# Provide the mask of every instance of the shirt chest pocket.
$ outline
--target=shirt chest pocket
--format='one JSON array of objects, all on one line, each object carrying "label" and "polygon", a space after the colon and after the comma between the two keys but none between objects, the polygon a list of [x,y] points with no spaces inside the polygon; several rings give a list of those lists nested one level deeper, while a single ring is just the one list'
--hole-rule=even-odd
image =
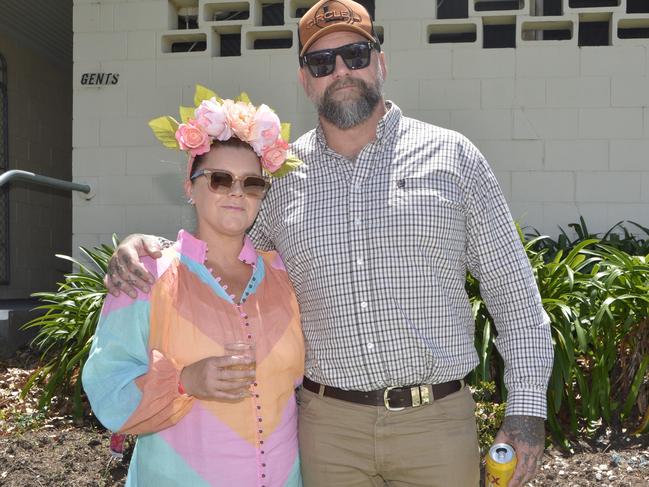
[{"label": "shirt chest pocket", "polygon": [[463,246],[465,231],[465,216],[462,195],[460,188],[450,180],[433,177],[407,177],[398,179],[391,184],[391,188],[387,211],[389,216],[393,223],[391,226],[403,236],[412,236],[438,248],[447,248],[459,245]]},{"label": "shirt chest pocket", "polygon": [[397,210],[407,211],[420,209],[424,208],[429,210],[433,210],[437,208],[453,210],[463,214],[462,195],[459,187],[451,182],[435,178],[421,177],[408,177],[406,178],[396,179],[392,185],[393,191],[391,191],[390,206]]}]

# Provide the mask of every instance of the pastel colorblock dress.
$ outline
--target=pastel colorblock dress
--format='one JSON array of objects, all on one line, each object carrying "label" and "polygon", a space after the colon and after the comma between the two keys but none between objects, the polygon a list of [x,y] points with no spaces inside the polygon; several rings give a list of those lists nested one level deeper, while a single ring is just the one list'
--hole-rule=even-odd
[{"label": "pastel colorblock dress", "polygon": [[[297,436],[297,417],[295,391],[303,376],[304,347],[296,299],[281,260],[275,252],[257,253],[247,236],[239,259],[253,267],[253,274],[238,304],[204,265],[208,246],[182,229],[174,246],[165,250],[160,260],[146,259],[145,264],[157,279],[148,294],[140,293],[137,298],[107,296],[88,360],[83,371],[83,384],[96,416],[110,430],[139,435],[128,473],[127,486],[191,486],[288,487],[301,486]],[[224,355],[224,343],[254,339],[257,357],[256,382],[252,387],[253,397],[234,403],[200,400],[178,392],[178,378],[183,367],[209,356]]]}]

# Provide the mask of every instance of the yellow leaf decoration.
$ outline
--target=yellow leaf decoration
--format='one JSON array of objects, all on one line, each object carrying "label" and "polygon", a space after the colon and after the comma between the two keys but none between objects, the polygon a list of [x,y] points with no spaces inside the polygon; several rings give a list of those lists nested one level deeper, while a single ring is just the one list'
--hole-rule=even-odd
[{"label": "yellow leaf decoration", "polygon": [[290,172],[294,170],[304,163],[295,156],[289,153],[286,160],[280,168],[276,172],[271,173],[273,178],[279,178],[284,176]]},{"label": "yellow leaf decoration", "polygon": [[179,149],[179,145],[175,137],[175,133],[179,125],[179,124],[173,117],[167,116],[162,116],[148,122],[148,124],[151,128],[156,138],[161,141],[164,146],[173,149]]},{"label": "yellow leaf decoration", "polygon": [[252,103],[247,93],[246,92],[242,92],[233,100],[236,102],[241,101],[245,103]]},{"label": "yellow leaf decoration", "polygon": [[222,99],[213,91],[201,85],[197,84],[196,87],[194,97],[194,103],[197,108],[203,100],[208,100],[215,97],[218,102],[222,102]]},{"label": "yellow leaf decoration", "polygon": [[289,142],[290,138],[290,123],[281,123],[281,129],[280,133],[281,137],[284,141]]},{"label": "yellow leaf decoration", "polygon": [[179,112],[181,120],[182,123],[186,123],[189,119],[194,118],[195,113],[195,108],[193,107],[180,106],[179,108]]}]

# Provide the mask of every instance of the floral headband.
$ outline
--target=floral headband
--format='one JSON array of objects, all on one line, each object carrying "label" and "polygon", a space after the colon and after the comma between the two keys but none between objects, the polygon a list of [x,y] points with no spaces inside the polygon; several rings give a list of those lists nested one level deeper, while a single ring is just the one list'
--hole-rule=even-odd
[{"label": "floral headband", "polygon": [[149,121],[149,125],[155,135],[165,147],[186,151],[189,156],[187,172],[189,172],[195,157],[207,153],[215,140],[222,141],[235,137],[248,144],[260,158],[263,169],[272,177],[281,177],[298,167],[302,162],[294,156],[288,154],[290,127],[289,123],[281,123],[277,115],[265,104],[255,107],[250,101],[246,93],[242,93],[234,99],[222,99],[214,92],[200,85],[196,85],[194,100],[195,107],[180,107],[180,123],[170,116],[163,116]]}]

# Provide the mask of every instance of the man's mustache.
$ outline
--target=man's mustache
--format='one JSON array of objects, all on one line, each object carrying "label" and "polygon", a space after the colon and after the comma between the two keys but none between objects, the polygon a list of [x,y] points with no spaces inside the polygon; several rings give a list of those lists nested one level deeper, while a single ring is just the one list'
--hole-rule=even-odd
[{"label": "man's mustache", "polygon": [[338,89],[347,87],[351,86],[359,88],[365,91],[368,87],[367,84],[362,80],[357,79],[353,78],[349,78],[343,79],[341,78],[330,85],[326,90],[326,94],[330,95],[334,91]]}]

